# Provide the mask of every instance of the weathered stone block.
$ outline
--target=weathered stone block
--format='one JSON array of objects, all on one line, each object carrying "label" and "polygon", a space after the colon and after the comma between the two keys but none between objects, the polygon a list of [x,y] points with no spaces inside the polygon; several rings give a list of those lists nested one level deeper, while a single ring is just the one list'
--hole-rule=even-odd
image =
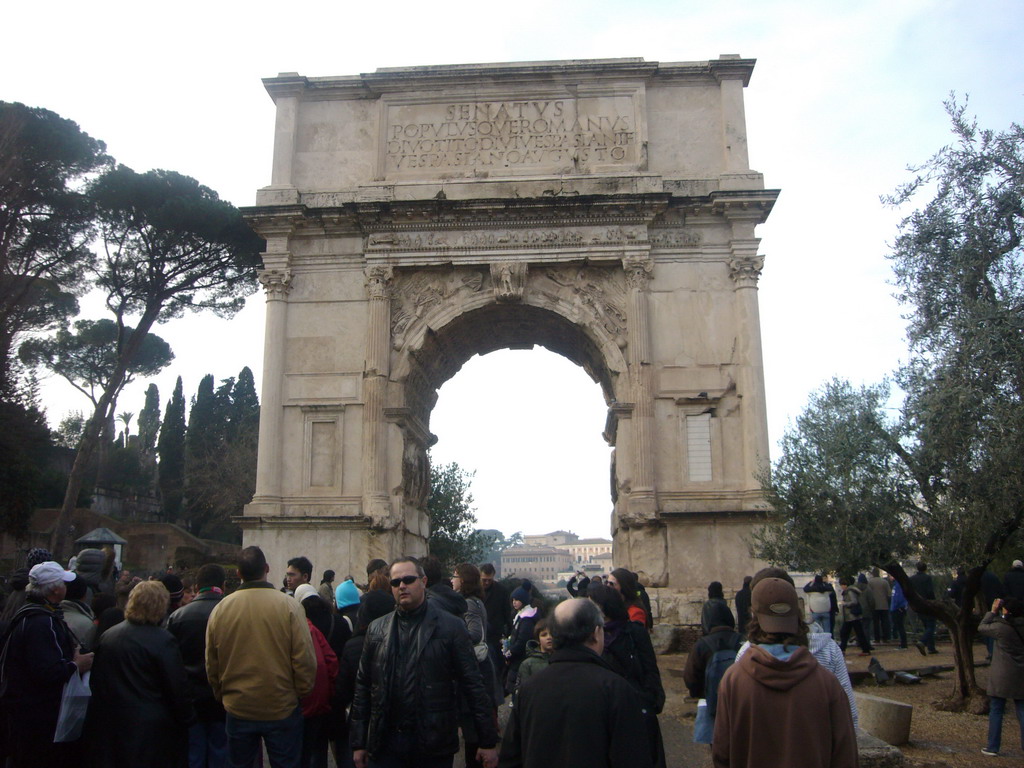
[{"label": "weathered stone block", "polygon": [[859,718],[859,724],[861,729],[889,744],[897,746],[909,742],[913,706],[908,704],[872,695],[855,692]]},{"label": "weathered stone block", "polygon": [[860,729],[857,732],[858,758],[860,768],[902,768],[905,764],[905,758],[899,749]]},{"label": "weathered stone block", "polygon": [[662,655],[676,652],[679,648],[680,636],[680,631],[678,627],[668,624],[658,624],[653,627],[651,635],[651,640],[656,654]]}]

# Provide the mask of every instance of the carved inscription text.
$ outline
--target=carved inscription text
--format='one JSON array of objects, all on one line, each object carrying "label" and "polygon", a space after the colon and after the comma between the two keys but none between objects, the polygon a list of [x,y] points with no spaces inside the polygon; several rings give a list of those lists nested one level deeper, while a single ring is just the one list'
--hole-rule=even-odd
[{"label": "carved inscription text", "polygon": [[386,127],[385,170],[388,175],[431,172],[451,174],[507,170],[529,172],[575,165],[614,165],[636,163],[637,129],[632,97],[626,96],[596,97],[464,102],[389,106]]}]

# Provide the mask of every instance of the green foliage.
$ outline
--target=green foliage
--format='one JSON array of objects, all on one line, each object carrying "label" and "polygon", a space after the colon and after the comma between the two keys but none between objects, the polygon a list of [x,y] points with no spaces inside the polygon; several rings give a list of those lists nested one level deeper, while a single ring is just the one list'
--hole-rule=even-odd
[{"label": "green foliage", "polygon": [[47,463],[51,446],[51,436],[42,412],[34,408],[26,408],[18,404],[0,401],[0,532],[10,534],[19,539],[26,538],[31,517],[45,489],[44,469]]},{"label": "green foliage", "polygon": [[140,314],[164,321],[181,315],[185,310],[208,309],[227,317],[242,308],[245,297],[256,289],[255,271],[259,264],[263,241],[249,228],[234,205],[219,199],[217,193],[191,178],[171,171],[155,170],[140,174],[122,165],[100,176],[90,187],[90,195],[97,208],[100,235],[105,248],[97,271],[98,284],[108,294],[107,305],[116,313]]},{"label": "green foliage", "polygon": [[[74,323],[75,332],[64,329],[57,332],[54,337],[30,339],[21,345],[20,357],[26,364],[43,366],[64,378],[87,397],[96,406],[104,392],[112,391],[115,398],[122,388],[137,376],[153,376],[168,365],[174,356],[167,342],[155,334],[147,333],[138,348],[126,370],[119,376],[120,382],[115,385],[121,356],[135,333],[131,327],[120,325],[108,319],[81,320]],[[112,415],[113,401],[111,407],[107,415]]]},{"label": "green foliage", "polygon": [[259,405],[251,372],[246,366],[236,379],[225,379],[215,391],[212,374],[203,378],[191,408],[185,444],[185,482],[188,524],[191,532],[231,540],[238,540],[239,530],[230,518],[242,514],[245,503],[251,500],[255,487],[256,457],[259,422]]},{"label": "green foliage", "polygon": [[[933,197],[903,220],[891,254],[900,299],[908,308],[909,361],[896,375],[905,396],[898,424],[887,423],[881,411],[886,391],[834,382],[813,398],[794,429],[786,434],[774,473],[761,479],[776,523],[755,536],[755,552],[773,561],[816,570],[856,570],[870,564],[885,568],[899,580],[913,609],[939,618],[951,629],[958,672],[953,697],[960,704],[981,693],[974,680],[972,642],[977,619],[971,612],[982,574],[990,564],[1020,542],[1024,520],[1024,473],[1020,469],[1024,441],[1024,129],[1016,123],[1002,133],[980,130],[953,98],[946,104],[955,140],[913,171],[917,176],[885,200],[898,207],[925,193]],[[917,596],[899,561],[913,550],[941,568],[965,567],[968,577],[961,609]]]},{"label": "green foliage", "polygon": [[73,450],[77,448],[79,442],[85,426],[85,417],[81,411],[75,411],[66,415],[59,424],[54,436],[56,445]]},{"label": "green foliage", "polygon": [[491,542],[481,554],[479,558],[476,562],[483,563],[485,562],[496,563],[500,557],[500,553],[509,548],[523,545],[524,541],[522,532],[516,532],[507,537],[500,531],[495,529],[483,529],[478,532]]},{"label": "green foliage", "polygon": [[127,445],[115,444],[108,449],[102,470],[102,484],[104,488],[116,491],[126,496],[137,495],[149,495],[153,487],[154,475],[154,468],[151,462],[147,461],[140,448],[137,441],[133,440]]},{"label": "green foliage", "polygon": [[150,383],[146,391],[144,406],[139,414],[138,423],[138,434],[141,450],[146,454],[152,454],[155,449],[160,427],[159,392],[156,384]]},{"label": "green foliage", "polygon": [[493,537],[472,528],[476,519],[470,487],[474,473],[464,471],[456,462],[438,466],[432,464],[430,469],[431,489],[427,504],[431,527],[428,545],[430,553],[436,556],[450,569],[460,562],[480,563],[482,555],[493,545]]},{"label": "green foliage", "polygon": [[[904,219],[891,254],[900,300],[908,306],[910,361],[896,375],[905,396],[899,422],[889,423],[882,414],[887,391],[877,388],[856,389],[836,381],[812,398],[808,408],[782,442],[782,454],[771,477],[762,478],[778,527],[759,534],[760,552],[774,560],[816,570],[884,564],[917,550],[939,567],[983,569],[1007,547],[1019,540],[1024,518],[1024,475],[1018,466],[1024,453],[1024,289],[1021,233],[1024,229],[1024,129],[1015,124],[1005,133],[982,131],[965,117],[965,107],[947,102],[955,141],[914,171],[915,179],[885,200],[899,206],[926,192],[934,197]],[[823,561],[818,552],[828,552],[832,562]]]},{"label": "green foliage", "polygon": [[1024,228],[1024,128],[1014,123],[1005,133],[979,129],[966,115],[966,106],[951,100],[946,104],[955,140],[915,171],[915,179],[886,200],[895,205],[907,203],[921,193],[934,194],[924,207],[910,214],[902,223],[891,256],[901,301],[911,308],[909,319],[910,360],[896,379],[906,391],[905,420],[916,440],[914,459],[925,503],[931,557],[945,564],[985,565],[1018,538],[1024,519],[1024,475],[1019,468],[1024,449],[1024,257],[1021,239]]},{"label": "green foliage", "polygon": [[103,143],[88,136],[74,123],[50,111],[14,103],[0,102],[0,397],[6,397],[11,381],[9,368],[16,338],[24,332],[50,330],[59,326],[78,311],[75,298],[87,284],[85,267],[94,259],[88,245],[93,233],[93,210],[90,200],[76,187],[90,175],[111,163]]},{"label": "green foliage", "polygon": [[755,549],[759,557],[797,570],[853,574],[869,565],[908,555],[916,541],[917,494],[914,481],[895,449],[894,426],[888,423],[884,411],[889,396],[886,386],[854,388],[848,381],[833,380],[811,396],[808,406],[780,441],[781,452],[772,472],[761,477],[773,524],[754,533]]},{"label": "green foliage", "polygon": [[171,398],[167,404],[159,435],[157,447],[159,458],[159,467],[158,478],[163,516],[166,521],[173,522],[180,516],[184,491],[184,452],[186,425],[182,378],[178,377]]},{"label": "green foliage", "polygon": [[255,273],[263,243],[246,224],[238,210],[193,179],[170,171],[157,170],[142,174],[120,165],[97,178],[89,187],[102,247],[93,274],[120,329],[126,316],[138,316],[137,333],[118,349],[117,363],[83,435],[54,534],[53,548],[58,555],[64,551],[74,503],[90,457],[98,444],[106,415],[112,411],[125,374],[136,360],[142,340],[156,322],[179,316],[186,310],[208,309],[222,316],[230,316],[244,305],[244,297],[256,289]]}]

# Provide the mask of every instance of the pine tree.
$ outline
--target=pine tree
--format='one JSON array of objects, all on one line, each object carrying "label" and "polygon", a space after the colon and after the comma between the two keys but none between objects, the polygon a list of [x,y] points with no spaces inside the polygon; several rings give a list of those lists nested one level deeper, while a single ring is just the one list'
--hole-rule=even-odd
[{"label": "pine tree", "polygon": [[166,408],[157,446],[159,457],[159,484],[164,518],[172,523],[180,516],[184,487],[185,406],[182,379],[178,377],[175,388]]},{"label": "pine tree", "polygon": [[159,392],[156,384],[151,383],[148,387],[145,396],[145,404],[138,417],[137,429],[141,450],[147,454],[153,454],[160,428]]}]

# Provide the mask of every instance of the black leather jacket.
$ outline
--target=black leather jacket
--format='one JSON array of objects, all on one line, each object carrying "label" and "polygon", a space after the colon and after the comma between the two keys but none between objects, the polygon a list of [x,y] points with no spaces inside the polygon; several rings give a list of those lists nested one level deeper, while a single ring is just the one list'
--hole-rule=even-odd
[{"label": "black leather jacket", "polygon": [[[415,723],[416,740],[422,755],[448,755],[458,751],[458,718],[460,689],[471,706],[481,748],[493,748],[497,741],[492,705],[485,690],[473,648],[463,621],[441,610],[431,601],[426,601],[426,614],[413,630],[412,639],[415,662],[409,668],[415,679],[399,687],[414,690],[415,708],[419,715]],[[368,628],[356,678],[354,697],[350,715],[350,743],[353,749],[365,749],[374,755],[384,746],[390,726],[393,664],[392,647],[398,636],[396,611],[372,622]]]}]

